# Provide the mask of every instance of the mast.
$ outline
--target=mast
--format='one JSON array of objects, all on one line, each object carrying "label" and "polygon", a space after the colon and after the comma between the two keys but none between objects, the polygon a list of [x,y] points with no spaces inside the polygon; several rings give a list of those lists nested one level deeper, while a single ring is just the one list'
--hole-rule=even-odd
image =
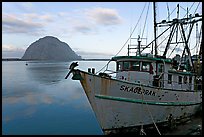
[{"label": "mast", "polygon": [[157,32],[156,27],[157,27],[156,20],[156,2],[153,2],[154,16],[154,32],[155,46],[154,44],[155,48],[154,47],[155,51],[155,56],[157,56],[157,38],[156,40],[157,36]]}]

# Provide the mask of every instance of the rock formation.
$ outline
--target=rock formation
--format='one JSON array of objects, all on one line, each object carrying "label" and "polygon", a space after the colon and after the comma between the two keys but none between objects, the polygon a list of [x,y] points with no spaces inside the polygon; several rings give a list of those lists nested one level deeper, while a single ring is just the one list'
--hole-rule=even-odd
[{"label": "rock formation", "polygon": [[26,50],[22,58],[22,60],[51,60],[64,61],[68,61],[81,59],[81,56],[78,56],[69,46],[69,45],[52,36],[47,36],[43,38],[41,38],[30,45]]}]

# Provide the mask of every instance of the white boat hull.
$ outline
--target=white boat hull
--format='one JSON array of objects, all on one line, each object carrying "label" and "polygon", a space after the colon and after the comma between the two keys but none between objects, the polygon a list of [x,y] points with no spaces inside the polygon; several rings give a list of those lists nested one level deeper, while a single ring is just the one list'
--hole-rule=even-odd
[{"label": "white boat hull", "polygon": [[167,90],[152,87],[144,86],[134,83],[127,82],[123,81],[100,76],[78,70],[73,71],[73,79],[77,80],[78,79],[81,83],[90,103],[101,126],[102,130],[107,131],[107,130],[116,129],[127,127],[131,127],[143,125],[153,124],[153,122],[157,123],[164,122],[168,121],[170,115],[177,119],[193,115],[198,109],[201,105],[202,101],[202,91],[195,91],[197,92],[190,91],[174,91],[166,89]]}]

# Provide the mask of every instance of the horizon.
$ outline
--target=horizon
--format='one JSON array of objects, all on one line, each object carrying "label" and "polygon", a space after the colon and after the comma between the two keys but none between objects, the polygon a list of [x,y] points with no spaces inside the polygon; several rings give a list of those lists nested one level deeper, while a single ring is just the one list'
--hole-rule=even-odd
[{"label": "horizon", "polygon": [[[148,44],[153,38],[152,3],[146,2],[53,2],[2,2],[2,58],[21,58],[30,44],[45,36],[53,36],[57,38],[61,41],[67,43],[75,53],[83,58],[110,58],[115,55],[119,51],[130,35],[131,32],[138,20],[143,8],[145,8],[144,15],[144,21],[148,11],[147,25],[146,27],[148,31],[144,31],[144,36],[148,37]],[[175,8],[178,3],[180,4],[180,16],[181,17],[186,13],[185,9],[192,6],[191,13],[197,10],[198,14],[202,14],[202,3],[194,2],[157,2],[157,23],[168,16],[167,5],[171,13]],[[133,37],[137,37],[139,32],[141,34],[144,25],[141,23],[137,25],[142,27],[136,29]],[[120,53],[120,55],[127,54],[127,45]],[[175,17],[177,11],[174,11],[171,19]]]}]

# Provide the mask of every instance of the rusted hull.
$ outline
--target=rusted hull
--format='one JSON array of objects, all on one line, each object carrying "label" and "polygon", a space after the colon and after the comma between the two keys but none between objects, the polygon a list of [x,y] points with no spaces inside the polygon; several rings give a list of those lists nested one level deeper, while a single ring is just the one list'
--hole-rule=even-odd
[{"label": "rusted hull", "polygon": [[190,116],[194,114],[202,103],[202,92],[178,91],[164,90],[157,88],[150,87],[113,79],[96,75],[78,70],[73,72],[73,76],[80,76],[80,81],[83,88],[93,109],[102,129],[105,131],[122,128],[153,124],[153,122],[157,123],[166,122],[171,115],[175,118],[179,119],[180,118]]}]

